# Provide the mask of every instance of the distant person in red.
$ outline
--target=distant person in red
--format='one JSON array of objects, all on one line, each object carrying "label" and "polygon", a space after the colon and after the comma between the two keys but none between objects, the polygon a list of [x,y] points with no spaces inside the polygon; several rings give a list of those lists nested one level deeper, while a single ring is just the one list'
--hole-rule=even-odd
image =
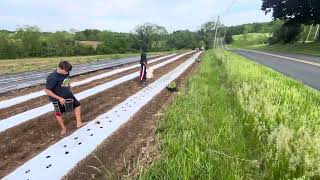
[{"label": "distant person in red", "polygon": [[75,113],[77,124],[77,128],[82,127],[84,124],[81,119],[81,110],[80,103],[75,97],[72,91],[70,84],[70,78],[69,73],[72,69],[72,65],[69,62],[65,61],[61,61],[59,64],[58,68],[47,77],[46,86],[45,91],[49,97],[49,99],[55,106],[55,115],[56,119],[61,127],[62,131],[61,130],[61,135],[65,135],[67,132],[62,116],[62,114],[66,112],[65,104],[67,99],[73,100],[73,106]]},{"label": "distant person in red", "polygon": [[146,48],[143,48],[142,50],[140,62],[141,66],[140,74],[139,79],[141,84],[145,84],[147,73],[147,64],[148,66],[147,59]]}]

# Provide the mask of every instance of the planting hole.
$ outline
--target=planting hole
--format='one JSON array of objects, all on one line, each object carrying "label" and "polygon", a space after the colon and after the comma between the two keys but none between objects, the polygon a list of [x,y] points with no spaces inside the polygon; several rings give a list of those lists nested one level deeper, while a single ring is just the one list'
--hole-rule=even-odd
[{"label": "planting hole", "polygon": [[78,138],[79,137],[75,137],[74,140],[77,140]]},{"label": "planting hole", "polygon": [[65,148],[68,146],[66,145],[62,146]]},{"label": "planting hole", "polygon": [[66,155],[69,154],[69,151],[66,151],[65,153]]},{"label": "planting hole", "polygon": [[93,136],[93,134],[92,134],[89,136]]},{"label": "planting hole", "polygon": [[53,164],[48,164],[50,165],[46,166],[46,168],[50,168],[52,165]]},{"label": "planting hole", "polygon": [[51,157],[52,156],[48,156],[46,157],[47,159]]},{"label": "planting hole", "polygon": [[87,131],[90,131],[92,129],[87,129]]},{"label": "planting hole", "polygon": [[25,172],[26,174],[30,172],[30,170],[28,170]]},{"label": "planting hole", "polygon": [[79,142],[78,145],[81,145],[83,143]]}]

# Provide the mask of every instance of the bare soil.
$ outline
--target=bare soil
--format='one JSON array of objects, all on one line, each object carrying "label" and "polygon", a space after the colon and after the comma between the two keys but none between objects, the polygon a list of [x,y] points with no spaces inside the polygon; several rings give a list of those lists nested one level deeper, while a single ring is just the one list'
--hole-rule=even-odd
[{"label": "bare soil", "polygon": [[[137,113],[131,120],[121,127],[118,131],[113,134],[105,141],[89,156],[77,165],[64,179],[76,180],[105,179],[136,179],[139,175],[139,168],[142,166],[150,166],[159,156],[159,144],[158,144],[155,131],[158,123],[159,123],[167,105],[174,100],[175,94],[165,90],[164,90]],[[200,63],[196,63],[191,67],[178,78],[176,80],[179,89],[185,86],[187,81],[193,72],[197,70]]]},{"label": "bare soil", "polygon": [[[0,153],[2,157],[0,163],[0,178],[3,177],[48,147],[60,140],[61,140],[60,134],[60,128],[56,122],[53,113],[49,113],[42,116],[12,128],[0,134]],[[126,82],[93,96],[85,99],[81,101],[82,105],[82,119],[85,121],[93,120],[101,114],[106,112],[143,88],[137,80],[132,80],[127,82]],[[191,54],[154,71],[154,78],[148,81],[149,84],[172,70],[191,56],[193,55]],[[66,126],[68,129],[70,134],[76,130],[76,125],[74,115],[64,116]]]},{"label": "bare soil", "polygon": [[[26,111],[35,108],[42,106],[48,103],[50,103],[47,96],[40,96],[42,97],[35,98],[30,100],[7,108],[1,109],[0,110],[0,121],[7,118]],[[73,88],[74,93],[78,93],[91,88],[111,81],[134,72],[139,71],[139,68],[136,68],[120,73],[104,78],[93,81],[87,84],[86,84]],[[91,74],[87,75],[82,75],[75,80],[79,81],[77,80],[82,80],[99,74],[93,73],[94,75]],[[150,64],[151,66],[157,64],[158,64],[170,58],[166,58],[166,59],[156,62]],[[45,86],[41,86],[41,89],[38,90],[43,90]],[[107,71],[103,72],[98,73],[101,74],[107,72]],[[15,95],[19,97],[19,93]],[[40,88],[38,87],[33,87],[36,88]]]}]

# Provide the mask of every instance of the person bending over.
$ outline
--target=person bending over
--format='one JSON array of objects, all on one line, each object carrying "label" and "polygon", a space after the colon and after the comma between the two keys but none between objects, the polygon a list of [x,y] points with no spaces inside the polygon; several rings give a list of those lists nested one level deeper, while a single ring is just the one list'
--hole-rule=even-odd
[{"label": "person bending over", "polygon": [[67,61],[61,61],[59,64],[58,68],[54,71],[47,77],[45,91],[46,93],[49,97],[49,99],[53,104],[55,108],[55,117],[61,128],[61,135],[65,135],[67,132],[62,116],[66,111],[66,99],[73,101],[73,108],[75,113],[77,125],[77,129],[78,128],[82,127],[85,123],[82,122],[81,117],[81,108],[80,103],[75,97],[72,91],[70,84],[70,78],[69,73],[72,69],[72,65]]}]

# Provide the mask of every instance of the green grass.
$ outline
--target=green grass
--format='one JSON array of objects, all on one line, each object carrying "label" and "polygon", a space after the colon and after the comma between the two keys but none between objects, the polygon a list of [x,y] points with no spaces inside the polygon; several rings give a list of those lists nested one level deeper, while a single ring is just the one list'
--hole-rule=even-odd
[{"label": "green grass", "polygon": [[[266,44],[267,40],[269,36],[268,34],[258,33],[248,33],[246,39],[245,39],[244,35],[235,35],[233,36],[234,42],[233,40],[232,44],[228,45],[229,48],[235,48],[235,49],[239,48],[243,49],[260,50],[277,52],[281,52],[295,54],[299,54],[315,56],[320,56],[320,43],[318,42],[309,42],[304,44],[300,42],[298,42],[290,44],[280,44],[270,45]],[[310,37],[313,37],[309,39],[312,39],[314,36],[314,32],[313,34],[311,33]],[[309,29],[310,27],[306,28]],[[307,36],[307,33],[306,35],[303,36]]]},{"label": "green grass", "polygon": [[199,71],[189,81],[186,90],[180,93],[174,103],[167,107],[165,115],[158,129],[159,139],[161,146],[161,158],[151,167],[143,171],[139,179],[291,179],[296,178],[315,179],[320,178],[320,93],[278,73],[230,52],[216,50],[207,52],[203,59],[203,63]]},{"label": "green grass", "polygon": [[320,43],[318,42],[311,42],[303,44],[304,43],[296,42],[298,43],[288,44],[284,44],[266,45],[259,45],[248,47],[247,47],[248,49],[261,50],[269,51],[280,52],[295,54],[299,54],[315,56],[320,56]]},{"label": "green grass", "polygon": [[[0,60],[0,75],[3,74],[7,74],[24,72],[38,70],[47,70],[51,69],[56,68],[58,64],[62,59],[70,62],[73,64],[80,64],[97,62],[103,60],[108,60],[127,57],[138,56],[141,54],[133,53],[127,53],[125,54],[116,54],[106,55],[84,56],[63,57],[43,58],[32,58],[16,59]],[[153,53],[148,53],[148,55],[162,55],[171,53],[173,52],[157,52]]]},{"label": "green grass", "polygon": [[267,40],[270,35],[266,33],[249,33],[246,35],[243,34],[239,35],[235,35],[233,36],[233,40],[234,40],[230,46],[230,48],[241,48],[253,46],[257,45],[261,45],[267,42]]}]

